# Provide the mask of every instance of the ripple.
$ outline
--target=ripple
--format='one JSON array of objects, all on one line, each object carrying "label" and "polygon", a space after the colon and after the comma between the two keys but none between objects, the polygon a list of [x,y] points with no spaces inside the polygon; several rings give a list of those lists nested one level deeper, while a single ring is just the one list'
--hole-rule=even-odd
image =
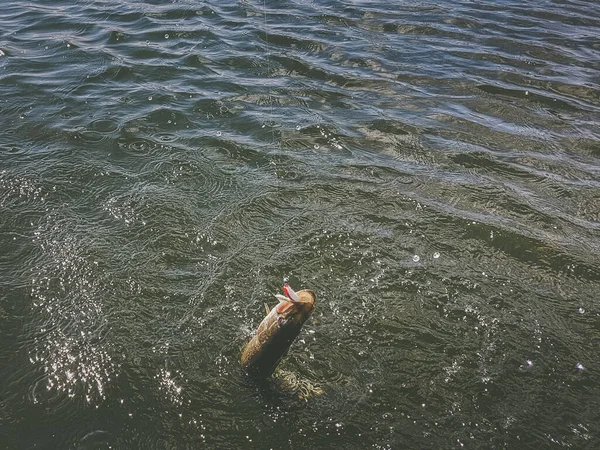
[{"label": "ripple", "polygon": [[[580,405],[600,394],[594,369],[597,353],[600,208],[598,204],[599,175],[597,1],[568,0],[535,4],[471,1],[442,5],[408,0],[396,9],[383,0],[364,2],[144,2],[71,2],[53,6],[8,0],[0,13],[3,30],[0,54],[0,155],[0,264],[2,268],[0,371],[0,409],[9,447],[248,448],[267,441],[272,448],[356,447],[363,448],[492,446],[544,448],[549,446],[588,447],[599,426]],[[327,394],[306,402],[276,388],[245,382],[238,362],[240,347],[260,321],[284,279],[317,293],[317,308],[283,362],[285,368],[322,386]]]},{"label": "ripple", "polygon": [[177,136],[176,134],[163,132],[163,133],[156,134],[155,137],[158,141],[166,143],[171,143],[176,141],[177,140]]},{"label": "ripple", "polygon": [[121,66],[113,66],[105,68],[101,72],[96,74],[89,78],[89,82],[93,83],[96,82],[101,82],[105,80],[109,80],[118,82],[135,81],[139,78],[138,77],[133,69],[129,67],[120,65]]},{"label": "ripple", "polygon": [[90,123],[89,127],[94,131],[101,133],[111,133],[115,131],[119,128],[118,126],[118,122],[113,119],[96,119]]}]

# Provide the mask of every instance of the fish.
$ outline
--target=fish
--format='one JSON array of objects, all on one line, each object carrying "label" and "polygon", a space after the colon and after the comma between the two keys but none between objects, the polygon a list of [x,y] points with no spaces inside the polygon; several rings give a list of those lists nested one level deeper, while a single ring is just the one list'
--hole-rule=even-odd
[{"label": "fish", "polygon": [[259,379],[264,379],[271,376],[295,339],[299,334],[303,325],[312,314],[314,310],[315,294],[309,290],[302,290],[295,292],[287,283],[282,287],[285,295],[277,294],[276,297],[280,303],[270,310],[265,304],[267,314],[258,327],[256,333],[243,349],[240,360],[241,365],[250,376]]}]

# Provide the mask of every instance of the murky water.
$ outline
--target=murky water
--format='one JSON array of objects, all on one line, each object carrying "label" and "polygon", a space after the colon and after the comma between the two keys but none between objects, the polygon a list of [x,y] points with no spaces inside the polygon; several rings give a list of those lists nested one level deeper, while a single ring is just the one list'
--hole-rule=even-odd
[{"label": "murky water", "polygon": [[[427,448],[598,448],[600,412],[600,63],[600,7],[596,1],[464,1],[460,2],[304,1],[7,1],[0,10],[0,447],[9,449],[326,448],[422,449]],[[325,394],[304,402],[287,392],[246,382],[238,363],[240,351],[264,315],[264,302],[273,304],[286,276],[295,289],[310,288],[317,293],[317,308],[282,367],[323,387]]]}]

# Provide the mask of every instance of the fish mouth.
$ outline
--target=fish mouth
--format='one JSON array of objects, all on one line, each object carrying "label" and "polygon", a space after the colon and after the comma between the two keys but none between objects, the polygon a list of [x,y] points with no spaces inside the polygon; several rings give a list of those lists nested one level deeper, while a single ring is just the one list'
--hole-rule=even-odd
[{"label": "fish mouth", "polygon": [[274,308],[281,321],[280,325],[287,322],[292,316],[294,321],[300,321],[303,323],[312,313],[314,309],[315,297],[314,293],[309,290],[301,290],[296,292],[286,283],[283,287],[283,291],[286,295],[277,294],[274,296],[279,300],[279,304]]},{"label": "fish mouth", "polygon": [[308,290],[303,290],[295,292],[287,282],[283,287],[283,291],[285,295],[277,294],[274,296],[281,302],[290,302],[296,304],[314,304],[315,298],[313,292]]},{"label": "fish mouth", "polygon": [[313,292],[309,290],[301,290],[296,292],[286,283],[283,287],[283,291],[286,295],[275,294],[280,303],[274,309],[276,313],[278,322],[281,327],[285,327],[290,324],[295,324],[301,327],[304,322],[311,316],[314,309],[315,296]]}]

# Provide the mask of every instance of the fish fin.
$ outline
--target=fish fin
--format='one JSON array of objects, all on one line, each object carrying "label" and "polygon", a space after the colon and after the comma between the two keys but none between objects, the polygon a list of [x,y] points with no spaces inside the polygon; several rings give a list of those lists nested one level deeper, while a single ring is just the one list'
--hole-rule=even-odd
[{"label": "fish fin", "polygon": [[265,305],[266,314],[268,315],[270,313],[270,309],[268,305],[265,302],[264,307]]}]

